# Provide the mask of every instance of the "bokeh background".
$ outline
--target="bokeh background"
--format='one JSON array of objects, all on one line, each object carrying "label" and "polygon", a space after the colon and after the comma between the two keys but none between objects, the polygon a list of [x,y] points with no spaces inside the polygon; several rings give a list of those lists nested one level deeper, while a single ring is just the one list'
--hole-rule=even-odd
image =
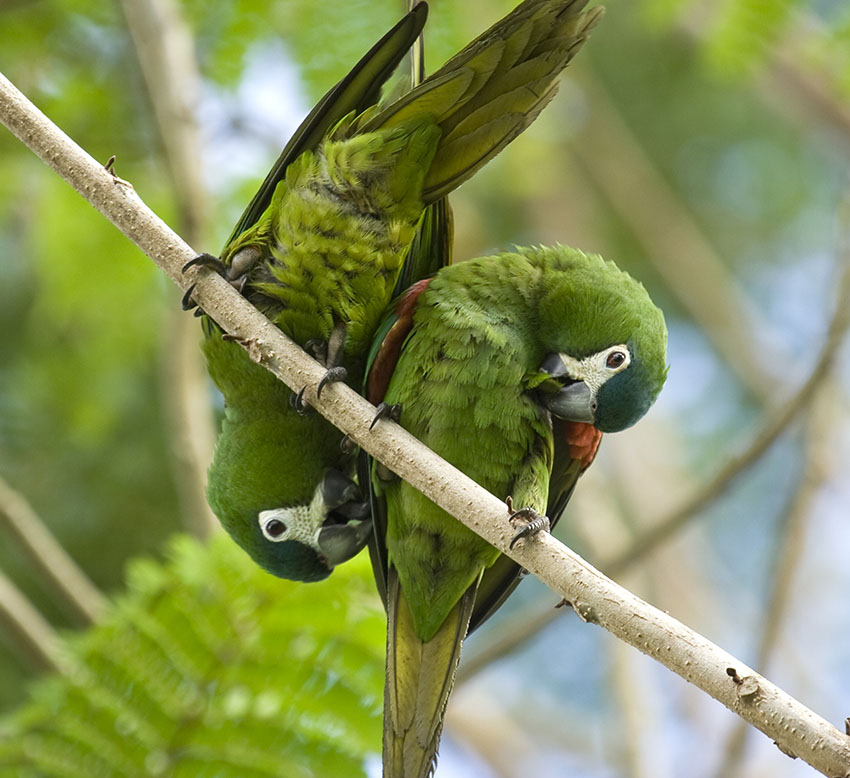
[{"label": "bokeh background", "polygon": [[[850,6],[843,0],[610,0],[606,17],[563,78],[559,95],[534,126],[454,196],[457,259],[521,244],[563,242],[610,257],[643,281],[666,314],[670,330],[669,381],[656,407],[634,430],[605,439],[557,534],[620,582],[746,661],[839,728],[850,713],[850,449],[846,357],[838,311],[847,310],[850,132]],[[205,539],[212,524],[201,495],[220,402],[205,378],[197,349],[198,321],[178,311],[180,294],[146,257],[4,130],[0,144],[0,775],[349,775],[379,773],[382,622],[363,559],[315,589],[290,586],[260,573],[219,537],[208,550],[175,532]],[[99,161],[117,155],[116,172],[198,250],[217,252],[282,145],[308,109],[402,13],[401,0],[125,0],[1,0],[0,70]],[[437,778],[593,776],[787,777],[812,774],[714,701],[598,628],[582,623],[538,582],[530,579],[468,645],[449,711]],[[432,68],[509,10],[506,0],[432,0],[426,40],[426,60]],[[109,686],[113,708],[155,706],[161,714],[154,733],[106,715],[100,735],[81,735],[61,716],[96,719]],[[67,567],[36,523],[37,516],[82,572]],[[143,742],[123,763],[104,743]],[[21,532],[43,553],[60,587],[26,549]],[[345,645],[334,643],[333,621],[353,628]],[[290,766],[274,751],[290,738]],[[103,623],[82,639],[72,636],[93,621]]]}]

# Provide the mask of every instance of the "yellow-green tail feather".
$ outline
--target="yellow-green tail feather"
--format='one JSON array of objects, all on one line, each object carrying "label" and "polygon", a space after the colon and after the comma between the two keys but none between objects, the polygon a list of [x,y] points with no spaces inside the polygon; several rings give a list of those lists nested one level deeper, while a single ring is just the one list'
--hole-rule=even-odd
[{"label": "yellow-green tail feather", "polygon": [[433,773],[446,704],[452,687],[475,598],[477,583],[468,589],[430,640],[424,642],[416,635],[411,614],[394,570],[390,569],[388,585],[388,613],[387,658],[384,717],[383,778],[426,778]]}]

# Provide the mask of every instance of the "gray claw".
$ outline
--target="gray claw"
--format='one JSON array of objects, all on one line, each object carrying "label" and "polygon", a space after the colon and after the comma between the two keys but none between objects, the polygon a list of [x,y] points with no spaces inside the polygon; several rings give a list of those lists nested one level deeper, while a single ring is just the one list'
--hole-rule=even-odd
[{"label": "gray claw", "polygon": [[320,398],[323,389],[326,385],[339,382],[345,380],[347,377],[347,371],[344,367],[338,366],[329,369],[325,374],[317,386],[316,393],[317,398]]},{"label": "gray claw", "polygon": [[551,526],[550,521],[547,516],[539,514],[531,508],[524,508],[516,511],[512,511],[512,503],[508,502],[508,506],[511,513],[509,517],[509,521],[520,519],[526,522],[517,532],[514,536],[509,545],[509,549],[513,549],[516,543],[521,539],[526,539],[537,534],[542,531],[550,532]]},{"label": "gray claw", "polygon": [[376,406],[376,412],[374,417],[370,424],[369,428],[371,431],[380,419],[387,418],[399,423],[401,412],[401,404],[389,404],[382,402]]},{"label": "gray claw", "polygon": [[290,397],[290,406],[294,408],[299,415],[306,415],[311,408],[304,401],[304,395],[306,388],[306,386],[296,393],[293,393]]},{"label": "gray claw", "polygon": [[219,258],[207,253],[201,253],[183,265],[182,270],[184,273],[191,267],[195,266],[208,267],[213,269],[219,274],[226,278],[228,275],[228,268]]},{"label": "gray claw", "polygon": [[192,298],[196,285],[192,283],[185,291],[181,301],[181,307],[183,311],[188,311],[194,308],[198,305]]}]

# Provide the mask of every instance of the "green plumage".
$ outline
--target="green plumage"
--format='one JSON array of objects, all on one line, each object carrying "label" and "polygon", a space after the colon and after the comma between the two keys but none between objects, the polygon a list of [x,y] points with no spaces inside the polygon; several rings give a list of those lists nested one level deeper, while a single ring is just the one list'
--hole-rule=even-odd
[{"label": "green plumage", "polygon": [[[423,250],[414,241],[418,229],[431,230],[428,209],[444,222],[448,217],[439,202],[524,130],[556,93],[558,75],[579,49],[600,11],[582,12],[585,0],[528,0],[406,95],[387,107],[367,103],[415,38],[425,20],[424,4],[411,11],[315,109],[273,168],[221,255],[219,269],[246,297],[297,343],[328,342],[331,362],[344,365],[352,385],[359,385],[373,336],[410,257],[412,270],[403,276],[412,282],[416,273],[434,270],[416,255]],[[320,483],[329,470],[350,474],[350,459],[339,450],[342,434],[318,418],[305,419],[288,406],[289,390],[271,382],[263,369],[245,358],[238,344],[222,340],[217,326],[207,323],[205,349],[210,373],[225,396],[227,415],[209,477],[209,502],[227,530],[265,568],[284,577],[312,580],[326,576],[331,569],[315,547],[313,533],[321,531],[329,509],[319,498]],[[270,540],[257,517],[277,509],[288,534],[298,524],[302,548],[293,548],[286,533]],[[448,227],[437,227],[435,235],[448,234]]]},{"label": "green plumage", "polygon": [[[639,419],[656,399],[665,379],[666,330],[663,317],[640,285],[609,262],[563,247],[527,249],[461,263],[441,270],[417,298],[409,330],[386,391],[385,402],[402,404],[401,424],[419,439],[502,500],[511,496],[516,507],[560,511],[581,471],[590,463],[595,446],[586,461],[570,460],[572,449],[559,437],[565,430],[548,409],[559,392],[581,383],[578,377],[553,376],[541,369],[555,353],[585,364],[596,364],[594,355],[602,354],[600,371],[588,369],[586,380],[593,386],[596,405],[596,432],[585,423],[569,429],[587,428],[591,434],[625,428]],[[442,716],[470,617],[475,623],[475,598],[479,580],[490,601],[500,601],[500,590],[515,585],[509,574],[491,583],[503,570],[499,552],[408,484],[396,479],[384,480],[376,468],[373,485],[386,510],[385,562],[390,620],[387,693],[385,704],[385,778],[424,778],[435,755]],[[608,367],[611,348],[622,343],[626,367]]]}]

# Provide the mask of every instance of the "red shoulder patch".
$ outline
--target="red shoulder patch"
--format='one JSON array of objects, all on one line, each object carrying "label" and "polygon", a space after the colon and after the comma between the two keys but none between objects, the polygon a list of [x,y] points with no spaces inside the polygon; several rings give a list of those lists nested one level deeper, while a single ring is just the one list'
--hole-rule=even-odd
[{"label": "red shoulder patch", "polygon": [[366,397],[373,405],[383,401],[403,344],[412,327],[414,314],[419,296],[426,288],[432,279],[429,277],[414,284],[405,291],[397,303],[395,313],[396,319],[382,341],[370,370],[366,385]]},{"label": "red shoulder patch", "polygon": [[582,472],[591,465],[596,455],[603,434],[590,423],[560,421],[559,425],[560,431],[569,449],[570,457],[581,462],[581,468]]}]

